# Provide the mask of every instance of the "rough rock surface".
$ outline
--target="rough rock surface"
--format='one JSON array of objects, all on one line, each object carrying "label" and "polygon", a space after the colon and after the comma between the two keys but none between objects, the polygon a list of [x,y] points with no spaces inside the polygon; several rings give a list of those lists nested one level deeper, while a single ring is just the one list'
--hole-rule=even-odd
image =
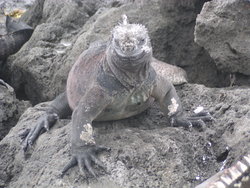
[{"label": "rough rock surface", "polygon": [[13,126],[15,126],[20,116],[29,105],[29,102],[25,101],[21,101],[17,100],[15,95],[14,90],[11,86],[7,85],[8,88],[0,84],[0,140],[4,139],[3,138],[9,131]]},{"label": "rough rock surface", "polygon": [[8,0],[1,0],[0,5],[0,13],[4,12],[4,13],[8,14],[8,13],[13,11],[14,10],[18,9],[25,10],[31,6],[34,2],[36,0],[10,0],[12,1]]},{"label": "rough rock surface", "polygon": [[210,55],[214,60],[218,69],[228,72],[235,73],[239,73],[250,76],[250,10],[250,1],[246,0],[230,0],[226,1],[222,0],[213,0],[213,1],[205,3],[200,14],[198,16],[196,21],[195,32],[195,40],[198,44],[206,49]]},{"label": "rough rock surface", "polygon": [[[133,3],[129,1],[113,1],[109,4],[101,0],[81,2],[76,0],[50,1],[51,0],[38,0],[33,8],[21,19],[36,28],[31,38],[16,55],[11,56],[6,63],[2,73],[7,81],[11,83],[15,89],[19,98],[30,99],[33,104],[51,99],[64,90],[67,76],[69,71],[79,54],[88,47],[90,43],[99,40],[106,40],[109,38],[111,29],[119,22],[122,14],[126,14],[131,22],[144,24],[148,28],[152,43],[155,57],[171,64],[178,65],[184,68],[189,76],[189,81],[203,83],[210,85],[223,85],[228,84],[223,74],[219,74],[214,63],[205,50],[193,42],[193,34],[196,16],[205,1],[195,0],[189,0],[188,3],[175,3],[171,0],[167,3],[161,0],[149,1],[136,1]],[[219,81],[222,77],[224,81]]]},{"label": "rough rock surface", "polygon": [[[100,176],[98,181],[91,178],[81,177],[77,167],[73,168],[62,178],[60,178],[60,171],[70,158],[70,136],[71,126],[69,120],[61,120],[48,132],[39,137],[33,148],[24,156],[19,142],[17,138],[17,133],[27,127],[31,127],[39,116],[46,109],[47,103],[38,104],[35,108],[29,108],[22,116],[18,124],[11,131],[0,143],[1,154],[0,171],[1,182],[0,187],[89,187],[129,187],[193,187],[200,182],[213,174],[221,168],[227,167],[237,160],[242,155],[247,153],[250,149],[250,129],[249,125],[250,121],[249,92],[250,88],[215,89],[211,89],[201,85],[186,84],[177,89],[187,111],[195,107],[201,105],[207,109],[212,110],[216,121],[207,124],[204,129],[197,129],[185,130],[182,128],[170,126],[167,120],[155,105],[147,111],[135,117],[119,121],[99,123],[94,123],[96,141],[101,144],[112,148],[111,153],[103,153],[100,157],[107,167],[111,174],[106,174],[100,170]],[[229,149],[229,154],[227,154],[227,146]]]}]

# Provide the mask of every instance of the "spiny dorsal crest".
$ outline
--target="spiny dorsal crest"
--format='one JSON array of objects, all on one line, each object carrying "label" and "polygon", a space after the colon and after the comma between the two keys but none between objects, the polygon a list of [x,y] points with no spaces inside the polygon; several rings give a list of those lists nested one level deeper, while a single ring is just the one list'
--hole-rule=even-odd
[{"label": "spiny dorsal crest", "polygon": [[148,37],[148,31],[144,25],[140,24],[130,24],[126,15],[124,15],[126,14],[122,15],[122,23],[118,24],[112,31],[112,33],[113,37],[121,39],[127,37],[125,36],[134,37]]},{"label": "spiny dorsal crest", "polygon": [[127,25],[128,24],[128,20],[126,15],[124,15],[126,14],[122,15],[123,23],[123,25]]}]

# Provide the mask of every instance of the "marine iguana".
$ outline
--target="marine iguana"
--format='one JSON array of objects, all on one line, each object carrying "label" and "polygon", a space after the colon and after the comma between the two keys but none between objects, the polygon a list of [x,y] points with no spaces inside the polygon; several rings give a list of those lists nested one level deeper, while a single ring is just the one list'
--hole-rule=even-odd
[{"label": "marine iguana", "polygon": [[235,164],[229,168],[224,170],[217,173],[207,180],[201,184],[195,187],[196,188],[250,188],[250,154],[249,154],[245,156],[244,156],[241,161],[239,161]]},{"label": "marine iguana", "polygon": [[[117,120],[130,117],[140,113],[148,108],[154,100],[158,101],[161,108],[165,115],[169,117],[170,121],[173,126],[188,126],[204,124],[203,120],[211,120],[210,114],[206,113],[200,113],[192,117],[186,117],[183,111],[181,103],[173,85],[165,78],[160,75],[166,71],[157,69],[157,67],[164,69],[160,61],[156,61],[152,56],[152,49],[148,32],[145,26],[138,24],[129,24],[125,15],[123,15],[123,22],[112,30],[112,36],[109,42],[105,43],[101,43],[92,46],[81,54],[69,73],[67,81],[66,91],[53,100],[50,105],[50,109],[40,118],[35,126],[30,130],[25,131],[21,136],[23,140],[23,148],[25,152],[31,146],[39,135],[42,130],[48,130],[55,122],[58,118],[62,118],[68,115],[73,111],[72,116],[72,135],[71,140],[72,158],[62,171],[62,175],[70,168],[78,164],[81,173],[84,174],[84,167],[96,178],[96,174],[90,164],[93,162],[104,168],[103,164],[97,157],[97,153],[109,149],[96,143],[93,136],[92,122],[96,121]],[[154,67],[150,64],[157,64]]]},{"label": "marine iguana", "polygon": [[[0,35],[0,67],[2,63],[1,62],[5,61],[8,56],[15,53],[21,48],[24,43],[28,41],[31,36],[33,32],[33,28],[23,22],[18,22],[12,19],[11,17],[7,16],[5,22],[7,33],[6,35]],[[2,80],[0,78],[0,83],[1,85],[5,85],[7,87],[6,83]]]},{"label": "marine iguana", "polygon": [[28,41],[31,36],[33,32],[33,28],[23,22],[18,22],[7,16],[6,19],[6,26],[7,34],[5,35],[0,35],[0,60],[4,60],[10,55],[15,53],[21,48],[24,43]]}]

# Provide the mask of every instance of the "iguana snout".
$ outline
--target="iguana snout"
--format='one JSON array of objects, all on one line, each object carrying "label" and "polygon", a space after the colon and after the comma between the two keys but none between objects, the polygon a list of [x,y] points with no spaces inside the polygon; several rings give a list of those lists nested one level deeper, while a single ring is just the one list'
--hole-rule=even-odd
[{"label": "iguana snout", "polygon": [[121,51],[122,49],[123,53],[127,54],[125,53],[130,53],[134,51],[136,49],[136,45],[134,40],[130,40],[128,37],[122,44],[121,47]]}]

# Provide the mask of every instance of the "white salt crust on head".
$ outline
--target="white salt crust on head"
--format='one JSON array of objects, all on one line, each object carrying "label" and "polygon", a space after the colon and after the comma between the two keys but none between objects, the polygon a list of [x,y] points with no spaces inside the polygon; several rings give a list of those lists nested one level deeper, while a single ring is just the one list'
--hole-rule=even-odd
[{"label": "white salt crust on head", "polygon": [[117,39],[122,40],[126,38],[148,38],[148,32],[147,28],[144,25],[140,24],[129,24],[126,14],[121,17],[123,18],[123,22],[116,26],[112,31],[113,38]]}]

